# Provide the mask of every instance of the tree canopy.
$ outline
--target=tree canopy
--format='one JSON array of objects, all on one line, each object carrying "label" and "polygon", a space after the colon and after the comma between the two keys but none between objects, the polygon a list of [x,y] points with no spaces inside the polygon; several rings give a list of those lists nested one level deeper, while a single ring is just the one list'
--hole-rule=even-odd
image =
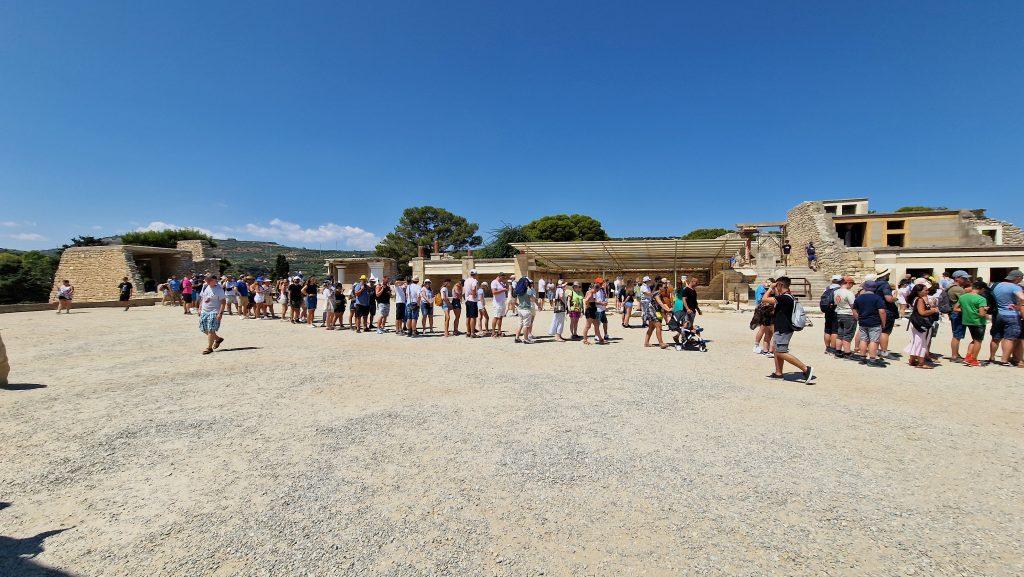
[{"label": "tree canopy", "polygon": [[452,252],[477,247],[483,243],[482,239],[477,233],[478,225],[445,209],[431,206],[409,207],[404,210],[394,231],[387,234],[376,247],[377,256],[396,259],[400,271],[409,272],[408,261],[417,256],[419,246],[425,246],[428,254],[432,252],[434,240],[438,241],[442,252]]},{"label": "tree canopy", "polygon": [[559,214],[541,217],[523,226],[523,231],[534,241],[582,241],[605,240],[609,238],[599,221],[589,216],[578,214],[567,215],[563,214]]},{"label": "tree canopy", "polygon": [[515,256],[516,251],[511,245],[511,243],[518,242],[527,242],[532,240],[521,225],[515,225],[503,224],[502,226],[491,231],[491,241],[485,246],[474,253],[481,258],[510,258]]},{"label": "tree canopy", "polygon": [[699,228],[691,231],[681,237],[682,239],[687,240],[714,239],[734,231],[722,228]]},{"label": "tree canopy", "polygon": [[898,213],[912,212],[935,211],[949,210],[947,208],[941,206],[937,207],[921,206],[905,206],[898,208],[894,211]]},{"label": "tree canopy", "polygon": [[149,246],[168,248],[176,248],[178,240],[204,240],[209,242],[211,246],[217,246],[211,236],[196,229],[167,229],[159,231],[140,231],[125,233],[121,235],[122,244]]},{"label": "tree canopy", "polygon": [[290,269],[290,265],[285,255],[283,254],[277,254],[276,257],[274,271],[274,278],[280,279],[287,277]]},{"label": "tree canopy", "polygon": [[0,304],[12,304],[24,302],[44,302],[48,300],[58,262],[58,259],[37,251],[31,251],[19,254],[0,253]]}]

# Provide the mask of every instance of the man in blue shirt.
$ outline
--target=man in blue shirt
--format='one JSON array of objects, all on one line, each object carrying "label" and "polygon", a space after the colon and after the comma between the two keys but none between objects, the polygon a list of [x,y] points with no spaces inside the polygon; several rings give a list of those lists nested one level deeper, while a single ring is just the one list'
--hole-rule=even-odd
[{"label": "man in blue shirt", "polygon": [[1006,279],[993,287],[992,293],[997,306],[997,312],[993,317],[993,322],[991,331],[992,341],[990,352],[990,358],[994,363],[995,353],[1000,344],[1002,348],[1002,364],[1007,365],[1015,357],[1019,362],[1021,358],[1021,350],[1022,314],[1024,310],[1024,289],[1020,284],[1024,276],[1021,270],[1012,270],[1007,274]]},{"label": "man in blue shirt", "polygon": [[[248,317],[249,307],[249,290],[246,278],[240,277],[235,284],[238,296],[238,304],[240,309],[240,313],[244,318]],[[251,280],[250,276],[247,280]]]},{"label": "man in blue shirt", "polygon": [[172,297],[172,303],[175,305],[180,304],[182,299],[181,296],[181,290],[182,288],[181,283],[174,275],[168,279],[169,290],[170,289]]},{"label": "man in blue shirt", "polygon": [[860,353],[863,358],[860,363],[875,367],[882,367],[886,366],[884,362],[877,358],[879,345],[882,335],[882,331],[887,319],[888,313],[886,301],[876,293],[865,290],[855,299],[852,311],[855,320],[859,323]]},{"label": "man in blue shirt", "polygon": [[367,317],[369,313],[372,290],[367,283],[367,279],[366,275],[361,275],[358,283],[353,286],[353,294],[355,298],[356,314],[356,332],[359,333],[370,329],[369,323]]}]

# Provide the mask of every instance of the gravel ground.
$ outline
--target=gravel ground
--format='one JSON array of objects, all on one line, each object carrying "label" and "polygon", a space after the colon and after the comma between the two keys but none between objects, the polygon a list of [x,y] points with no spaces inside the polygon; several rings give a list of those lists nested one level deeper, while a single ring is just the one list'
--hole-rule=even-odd
[{"label": "gravel ground", "polygon": [[279,322],[226,319],[224,350],[204,357],[196,318],[159,306],[132,310],[88,309],[58,318],[51,312],[5,314],[0,323],[12,362],[14,390],[0,390],[0,503],[0,575],[267,575],[986,575],[1024,575],[1024,398],[1019,369],[949,366],[926,372],[899,365],[876,370],[824,357],[817,328],[796,336],[793,350],[816,366],[818,385],[767,381],[771,361],[751,354],[747,314],[714,313],[702,318],[712,349],[704,354],[640,348],[641,330],[612,329],[620,339],[606,347],[433,337],[416,339],[315,330]]}]

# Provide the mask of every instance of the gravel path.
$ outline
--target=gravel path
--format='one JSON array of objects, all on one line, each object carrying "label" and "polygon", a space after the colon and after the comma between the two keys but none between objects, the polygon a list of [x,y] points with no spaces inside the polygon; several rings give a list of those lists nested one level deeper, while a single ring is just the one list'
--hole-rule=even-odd
[{"label": "gravel path", "polygon": [[[818,329],[811,328],[794,338],[794,352],[815,365],[820,383],[768,382],[769,360],[750,354],[747,315],[711,314],[701,320],[714,341],[708,354],[640,349],[641,330],[611,329],[622,339],[605,348],[544,342],[528,346],[496,341],[329,333],[279,322],[226,319],[224,351],[204,357],[196,318],[159,308],[82,310],[60,318],[49,312],[0,315],[0,326],[12,360],[12,383],[46,385],[0,391],[0,488],[0,575],[167,576],[228,575],[887,575],[1024,575],[1024,371],[1003,368],[871,369],[823,357]],[[15,556],[41,546],[34,560]]]}]

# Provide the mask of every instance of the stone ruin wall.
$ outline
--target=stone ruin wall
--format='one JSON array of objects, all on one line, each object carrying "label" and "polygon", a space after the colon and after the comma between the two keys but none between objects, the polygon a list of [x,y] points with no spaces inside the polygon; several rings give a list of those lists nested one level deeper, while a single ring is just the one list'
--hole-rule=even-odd
[{"label": "stone ruin wall", "polygon": [[1002,244],[1010,246],[1024,246],[1024,230],[1009,222],[991,218],[968,211],[964,211],[962,217],[965,224],[969,225],[971,232],[986,239],[989,238],[977,232],[975,227],[980,226],[1002,226]]},{"label": "stone ruin wall", "polygon": [[807,266],[805,247],[809,241],[813,241],[817,254],[819,271],[825,275],[840,274],[851,274],[856,278],[863,278],[864,274],[875,272],[875,254],[868,248],[847,248],[836,234],[832,216],[825,211],[823,203],[816,201],[806,201],[790,210],[787,216],[787,237],[791,245],[790,263],[802,266]]},{"label": "stone ruin wall", "polygon": [[117,246],[106,248],[70,248],[64,251],[59,263],[50,297],[50,301],[55,301],[58,287],[63,279],[68,279],[75,288],[74,301],[104,301],[117,300],[119,296],[118,286],[125,275],[131,279],[136,291],[141,290],[143,283],[133,259],[125,248]]}]

